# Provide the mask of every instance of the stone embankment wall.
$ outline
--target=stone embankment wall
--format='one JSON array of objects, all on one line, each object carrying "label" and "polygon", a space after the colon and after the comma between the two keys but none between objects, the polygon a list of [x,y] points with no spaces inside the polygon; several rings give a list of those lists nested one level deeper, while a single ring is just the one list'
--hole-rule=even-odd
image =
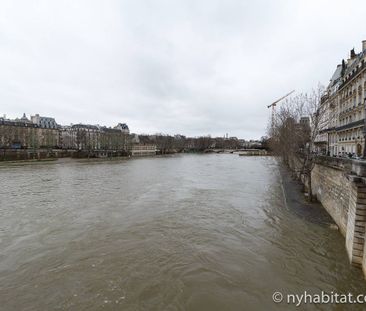
[{"label": "stone embankment wall", "polygon": [[[337,224],[341,232],[345,237],[345,243],[347,252],[351,263],[362,268],[366,277],[366,249],[365,245],[366,219],[366,161],[325,157],[320,157],[316,159],[316,164],[312,172],[312,192],[321,203]],[[293,168],[297,168],[295,164]]]},{"label": "stone embankment wall", "polygon": [[323,164],[316,164],[312,172],[312,192],[321,203],[337,224],[342,234],[346,237],[348,215],[348,211],[350,195],[350,190],[351,186],[346,174],[342,169],[334,167],[327,166]]},{"label": "stone embankment wall", "polygon": [[73,151],[54,149],[0,149],[0,161],[9,161],[28,160],[32,160],[51,159],[55,158],[72,157]]},{"label": "stone embankment wall", "polygon": [[[121,157],[125,157],[131,155],[131,152],[123,150],[80,150],[46,149],[0,149],[0,161],[34,160],[51,159],[70,157],[73,158],[104,158]],[[152,154],[156,154],[155,149]]]}]

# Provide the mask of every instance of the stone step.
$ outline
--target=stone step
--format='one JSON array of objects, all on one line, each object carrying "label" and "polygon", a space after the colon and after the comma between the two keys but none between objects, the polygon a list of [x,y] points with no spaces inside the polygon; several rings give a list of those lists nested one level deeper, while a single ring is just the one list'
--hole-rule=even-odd
[{"label": "stone step", "polygon": [[354,231],[356,232],[365,234],[364,233],[366,232],[365,227],[366,226],[356,226],[355,224]]},{"label": "stone step", "polygon": [[366,215],[360,215],[356,213],[354,220],[355,218],[355,220],[361,222],[359,221],[366,223]]},{"label": "stone step", "polygon": [[356,257],[351,260],[353,260],[351,264],[356,267],[361,268],[362,266],[362,258],[358,257]]},{"label": "stone step", "polygon": [[365,238],[365,234],[364,233],[354,232],[354,233],[353,237],[356,238],[364,239]]},{"label": "stone step", "polygon": [[357,209],[354,215],[357,216],[366,216],[366,209]]},{"label": "stone step", "polygon": [[353,250],[357,250],[362,251],[362,253],[363,255],[364,245],[363,243],[355,243],[354,241],[353,246]]},{"label": "stone step", "polygon": [[363,251],[354,249],[353,248],[352,253],[353,257],[361,257],[361,261],[363,256]]},{"label": "stone step", "polygon": [[365,239],[362,237],[358,237],[354,236],[353,240],[355,243],[362,244],[364,245]]},{"label": "stone step", "polygon": [[357,186],[355,187],[357,190],[357,192],[362,193],[366,193],[366,186],[358,187]]},{"label": "stone step", "polygon": [[365,228],[366,227],[366,223],[363,221],[357,221],[356,219],[355,224],[355,226],[364,227]]}]

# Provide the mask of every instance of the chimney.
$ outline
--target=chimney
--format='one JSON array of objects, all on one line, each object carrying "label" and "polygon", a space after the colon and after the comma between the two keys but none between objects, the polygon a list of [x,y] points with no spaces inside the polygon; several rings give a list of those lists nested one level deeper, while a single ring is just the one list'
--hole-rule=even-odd
[{"label": "chimney", "polygon": [[366,40],[363,40],[362,43],[362,51],[365,51],[366,49]]},{"label": "chimney", "polygon": [[342,59],[342,63],[341,67],[342,65],[341,76],[343,77],[344,74],[346,69],[346,64],[344,59]]},{"label": "chimney", "polygon": [[354,48],[350,51],[350,58],[352,59],[356,57],[356,54]]}]

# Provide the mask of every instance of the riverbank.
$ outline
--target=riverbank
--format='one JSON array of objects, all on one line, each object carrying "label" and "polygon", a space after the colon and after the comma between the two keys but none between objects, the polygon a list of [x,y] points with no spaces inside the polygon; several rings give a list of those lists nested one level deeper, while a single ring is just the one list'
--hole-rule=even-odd
[{"label": "riverbank", "polygon": [[324,211],[322,219],[322,223],[324,223],[331,229],[339,228],[338,227],[335,222],[320,202],[309,202],[306,197],[304,191],[304,186],[301,181],[293,177],[293,176],[288,168],[281,164],[279,164],[279,170],[281,178],[281,186],[283,194],[285,207],[288,209],[296,210],[300,210],[310,215],[313,211],[317,210],[317,215],[320,210]]},{"label": "riverbank", "polygon": [[366,161],[320,156],[314,159],[314,166],[311,172],[311,182],[309,183],[308,176],[302,175],[301,164],[294,159],[289,162],[291,171],[304,185],[305,192],[309,192],[308,185],[311,185],[311,193],[322,205],[327,212],[332,218],[338,227],[345,240],[345,246],[350,263],[355,266],[362,269],[366,278],[366,259],[365,246],[366,240],[365,236],[366,228]]},{"label": "riverbank", "polygon": [[92,152],[76,150],[42,149],[38,150],[23,149],[5,150],[0,148],[0,165],[12,163],[26,163],[28,162],[33,163],[41,161],[53,161],[61,159],[86,159],[101,160],[124,159],[132,157],[145,157],[160,156],[180,154],[208,154],[212,153],[219,154],[237,154],[240,156],[262,156],[266,155],[269,156],[272,155],[264,150],[257,150],[249,149],[251,150],[239,149],[215,149],[195,150],[191,149],[176,151],[178,150],[166,150],[162,152],[158,150],[145,152],[145,149],[137,150],[140,152],[112,151],[105,151],[101,150]]},{"label": "riverbank", "polygon": [[66,159],[64,158],[46,158],[42,159],[34,159],[20,160],[16,160],[0,161],[0,167],[3,166],[20,165],[35,164],[39,163],[56,162],[62,159]]},{"label": "riverbank", "polygon": [[[109,162],[113,163],[124,162],[130,160],[157,158],[155,159],[172,157],[185,153],[167,153],[169,154],[146,155],[132,156],[108,157],[92,158],[94,157],[88,158],[75,158],[69,157],[57,158],[35,159],[24,160],[8,161],[0,161],[0,168],[2,167],[6,168],[12,166],[27,166],[49,164],[67,164],[76,163],[74,164],[81,163],[109,163]],[[201,152],[202,153],[195,153],[205,155]]]}]

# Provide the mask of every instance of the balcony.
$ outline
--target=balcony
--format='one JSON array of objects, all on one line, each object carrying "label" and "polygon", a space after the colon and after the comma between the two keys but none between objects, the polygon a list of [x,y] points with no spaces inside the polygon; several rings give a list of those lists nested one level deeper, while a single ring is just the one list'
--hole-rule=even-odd
[{"label": "balcony", "polygon": [[362,119],[357,121],[356,121],[348,123],[348,124],[343,125],[336,128],[336,131],[341,131],[347,129],[354,128],[352,127],[357,127],[363,125],[364,125],[364,121],[366,120]]}]

